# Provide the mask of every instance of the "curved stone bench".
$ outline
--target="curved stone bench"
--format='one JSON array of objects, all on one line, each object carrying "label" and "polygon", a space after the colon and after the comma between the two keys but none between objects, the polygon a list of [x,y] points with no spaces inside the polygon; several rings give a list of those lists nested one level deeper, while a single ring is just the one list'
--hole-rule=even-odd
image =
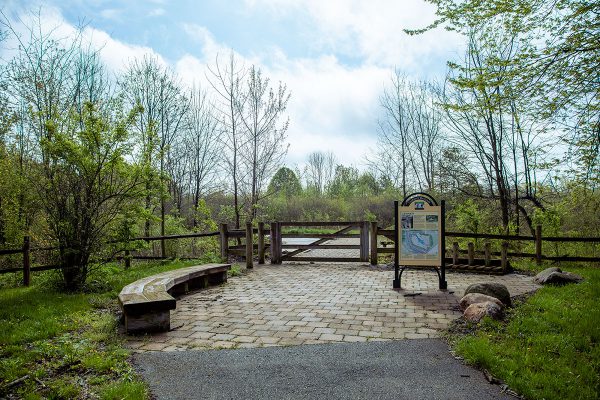
[{"label": "curved stone bench", "polygon": [[227,281],[227,271],[231,268],[231,264],[206,264],[204,265],[188,267],[156,274],[136,281],[124,287],[118,296],[125,319],[125,329],[127,333],[135,333],[168,331],[170,327],[170,310],[176,309],[176,299],[172,296],[177,296],[192,290],[204,288],[210,285],[222,283]]}]

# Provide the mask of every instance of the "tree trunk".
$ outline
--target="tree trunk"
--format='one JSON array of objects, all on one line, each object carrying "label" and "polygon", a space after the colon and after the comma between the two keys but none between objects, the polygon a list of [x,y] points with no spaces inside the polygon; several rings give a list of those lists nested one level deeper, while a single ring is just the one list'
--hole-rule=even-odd
[{"label": "tree trunk", "polygon": [[5,244],[6,240],[5,233],[4,211],[4,210],[2,206],[2,199],[0,196],[0,244]]}]

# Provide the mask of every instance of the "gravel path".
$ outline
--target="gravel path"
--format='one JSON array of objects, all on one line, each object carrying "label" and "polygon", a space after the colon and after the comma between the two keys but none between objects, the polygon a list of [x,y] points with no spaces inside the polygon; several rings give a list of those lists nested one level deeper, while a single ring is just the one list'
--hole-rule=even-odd
[{"label": "gravel path", "polygon": [[136,368],[150,385],[152,393],[157,399],[413,399],[512,399],[501,392],[500,386],[488,384],[480,372],[466,366],[454,358],[443,341],[434,339],[380,342],[314,345],[227,350],[168,352],[153,352],[136,354],[134,360]]}]

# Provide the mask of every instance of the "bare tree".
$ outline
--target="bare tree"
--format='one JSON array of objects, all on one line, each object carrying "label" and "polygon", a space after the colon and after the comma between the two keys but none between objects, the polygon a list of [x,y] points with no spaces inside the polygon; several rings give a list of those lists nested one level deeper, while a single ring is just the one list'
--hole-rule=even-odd
[{"label": "bare tree", "polygon": [[232,180],[234,202],[235,224],[236,228],[240,229],[240,215],[241,207],[239,202],[240,192],[240,186],[243,176],[240,166],[240,150],[243,144],[241,115],[240,111],[243,107],[244,97],[244,82],[246,71],[238,63],[233,52],[231,52],[227,63],[221,63],[217,55],[214,67],[208,67],[209,73],[207,77],[217,97],[215,107],[222,144],[226,150],[225,155],[225,167]]},{"label": "bare tree", "polygon": [[407,84],[407,102],[408,117],[410,121],[410,132],[409,139],[410,151],[414,154],[410,158],[419,189],[430,191],[434,189],[434,179],[441,153],[443,134],[441,126],[442,110],[435,103],[437,90],[434,85],[421,81]]},{"label": "bare tree", "polygon": [[395,70],[391,78],[391,85],[385,88],[380,100],[384,113],[384,118],[379,121],[379,133],[377,149],[373,160],[368,160],[372,168],[381,176],[393,182],[401,189],[404,197],[412,186],[422,190],[434,190],[434,180],[441,155],[443,132],[440,124],[442,111],[436,103],[437,91],[434,85],[423,81],[411,82],[400,71]]},{"label": "bare tree", "polygon": [[407,193],[408,183],[407,177],[409,166],[411,162],[411,154],[409,151],[409,143],[411,128],[408,107],[408,99],[406,94],[407,78],[396,69],[391,78],[391,87],[385,88],[380,100],[381,105],[384,109],[385,115],[384,119],[379,124],[378,153],[376,157],[382,161],[374,164],[379,168],[383,168],[383,175],[390,176],[390,170],[395,170],[391,173],[400,178],[398,182],[404,197]]},{"label": "bare tree", "polygon": [[271,177],[280,166],[288,147],[285,142],[289,120],[280,121],[286,109],[290,96],[285,85],[280,82],[276,90],[270,87],[270,82],[269,78],[264,77],[260,69],[253,66],[248,71],[247,88],[243,102],[237,104],[240,112],[244,130],[245,139],[242,145],[242,157],[243,163],[248,172],[249,200],[249,215],[252,221],[256,216],[258,204]]},{"label": "bare tree", "polygon": [[[129,67],[122,79],[120,84],[123,95],[131,105],[139,105],[143,106],[143,112],[137,117],[136,126],[143,144],[142,153],[149,158],[147,162],[158,169],[161,183],[167,182],[165,173],[168,169],[168,162],[176,159],[169,155],[179,130],[183,128],[186,113],[189,107],[189,102],[177,78],[172,71],[162,66],[156,58],[144,57],[141,61],[135,60]],[[161,184],[159,189],[160,218],[161,222],[160,229],[161,236],[165,234],[166,195],[163,191],[164,184]],[[146,200],[147,209],[151,208],[151,193],[152,183],[149,178],[147,183],[148,193]],[[145,234],[150,236],[150,220],[148,217],[145,224]],[[165,244],[164,239],[161,243],[161,254],[165,255]],[[154,154],[154,147],[157,154]]]},{"label": "bare tree", "polygon": [[181,215],[184,211],[184,205],[187,193],[187,184],[189,173],[189,164],[187,158],[188,149],[185,142],[185,137],[179,132],[166,155],[166,172],[164,177],[171,201],[170,204],[171,208],[167,210],[168,213]]},{"label": "bare tree", "polygon": [[[499,44],[492,54],[489,49],[482,49],[475,33],[470,38],[465,65],[456,67],[458,71],[449,81],[444,94],[443,101],[446,107],[447,126],[457,138],[456,143],[477,161],[487,185],[489,196],[499,201],[501,214],[502,226],[508,231],[510,220],[510,212],[511,194],[509,178],[510,169],[508,165],[510,155],[509,142],[511,109],[507,105],[507,97],[506,86],[507,72],[503,64],[493,62],[497,57],[506,58],[513,54],[513,43],[510,39],[506,42]],[[496,77],[493,85],[471,85],[467,83],[482,80],[482,75],[490,73]]]},{"label": "bare tree", "polygon": [[307,159],[307,163],[304,169],[306,177],[307,188],[312,189],[319,195],[323,194],[333,179],[337,162],[335,155],[331,152],[316,151],[309,154]]},{"label": "bare tree", "polygon": [[[219,158],[222,148],[222,144],[219,140],[217,125],[217,120],[214,116],[212,106],[207,99],[206,93],[199,89],[193,89],[190,94],[190,109],[188,113],[185,134],[182,141],[184,158],[187,165],[187,190],[191,197],[194,210],[200,204],[201,196],[216,186]],[[193,212],[192,225],[197,226],[196,212]]]}]

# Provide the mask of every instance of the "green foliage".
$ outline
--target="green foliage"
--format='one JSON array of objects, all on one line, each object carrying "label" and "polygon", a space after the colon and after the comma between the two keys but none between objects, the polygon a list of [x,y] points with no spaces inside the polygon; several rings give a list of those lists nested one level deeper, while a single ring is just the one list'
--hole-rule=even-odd
[{"label": "green foliage", "polygon": [[127,209],[128,204],[135,203],[143,193],[141,175],[143,169],[127,163],[124,157],[131,152],[132,141],[128,129],[139,110],[135,110],[124,116],[118,108],[112,120],[92,103],[86,103],[81,114],[73,112],[68,118],[74,124],[81,122],[80,129],[73,130],[59,130],[56,122],[51,120],[46,123],[47,134],[41,141],[42,152],[46,160],[41,170],[33,169],[37,181],[36,188],[47,215],[51,232],[61,248],[60,259],[66,288],[70,290],[76,289],[84,284],[88,273],[88,264],[92,254],[100,250],[104,238],[120,213]]},{"label": "green foliage", "polygon": [[242,274],[242,271],[240,265],[234,264],[228,272],[229,277],[233,277],[238,276]]},{"label": "green foliage", "polygon": [[453,212],[453,216],[455,217],[455,221],[456,229],[461,232],[477,233],[481,233],[482,223],[483,216],[478,206],[472,199],[467,199],[465,202],[456,206]]},{"label": "green foliage", "polygon": [[205,199],[200,199],[199,203],[194,209],[194,225],[195,231],[200,232],[208,232],[217,231],[218,227],[217,223],[213,220],[212,216],[212,212],[207,203]]},{"label": "green foliage", "polygon": [[[183,218],[179,216],[171,214],[165,215],[165,234],[170,235],[183,234],[188,232],[185,225]],[[188,240],[166,240],[166,251],[169,256],[174,257],[181,257]]]},{"label": "green foliage", "polygon": [[286,167],[281,167],[275,174],[269,183],[268,192],[282,195],[286,197],[302,194],[302,187],[299,179],[294,172],[294,171]]},{"label": "green foliage", "polygon": [[334,177],[329,187],[328,192],[331,196],[336,197],[348,198],[352,196],[356,188],[359,175],[359,173],[357,169],[353,167],[347,167],[339,164],[336,168]]},{"label": "green foliage", "polygon": [[544,234],[548,236],[558,236],[561,234],[560,230],[563,211],[560,206],[560,204],[555,204],[550,206],[544,210],[536,209],[532,218],[534,225],[541,225]]},{"label": "green foliage", "polygon": [[485,321],[480,332],[458,339],[454,345],[458,353],[471,363],[488,370],[495,376],[503,380],[513,389],[527,398],[566,399],[596,399],[600,389],[600,324],[600,310],[597,306],[597,300],[600,293],[600,270],[587,268],[572,271],[584,275],[586,281],[580,284],[561,287],[544,287],[524,303],[509,311],[509,323]]},{"label": "green foliage", "polygon": [[442,25],[447,29],[469,35],[476,31],[481,35],[484,46],[493,46],[503,37],[510,38],[511,46],[517,53],[510,59],[493,58],[481,81],[471,81],[471,87],[482,85],[495,86],[498,76],[493,72],[501,70],[509,75],[509,79],[515,83],[515,92],[520,93],[529,99],[529,108],[543,117],[549,118],[560,126],[568,126],[568,133],[562,138],[572,146],[578,165],[571,173],[593,187],[597,187],[600,163],[599,108],[598,64],[600,59],[597,44],[600,40],[599,25],[600,2],[588,0],[560,0],[554,1],[532,0],[497,0],[491,1],[469,0],[427,0],[436,7],[437,20],[426,29],[408,32],[414,34]]},{"label": "green foliage", "polygon": [[[36,214],[35,209],[35,201],[30,190],[27,190],[28,183],[23,173],[24,166],[20,164],[18,156],[13,149],[7,150],[0,145],[0,244],[9,245],[13,245],[21,243],[26,231],[27,222],[32,220]],[[30,218],[24,218],[26,214]]]}]

